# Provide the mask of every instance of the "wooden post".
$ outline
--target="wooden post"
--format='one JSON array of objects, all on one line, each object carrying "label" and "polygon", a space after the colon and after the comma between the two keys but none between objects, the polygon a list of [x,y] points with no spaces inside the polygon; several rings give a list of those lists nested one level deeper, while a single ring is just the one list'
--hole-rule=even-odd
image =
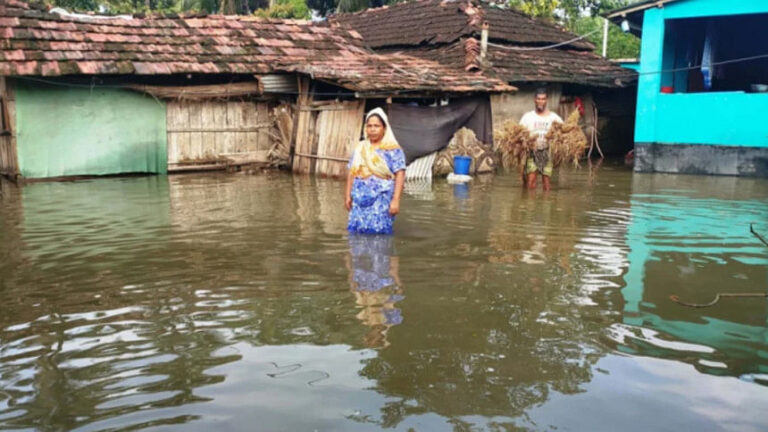
[{"label": "wooden post", "polygon": [[13,180],[17,180],[20,173],[20,168],[18,162],[18,156],[17,141],[15,133],[17,126],[16,124],[15,93],[13,85],[13,81],[4,77],[0,77],[0,95],[2,107],[2,120],[4,125],[3,136],[0,136],[0,174],[6,175]]},{"label": "wooden post", "polygon": [[310,92],[310,82],[309,78],[302,76],[298,76],[298,87],[299,93],[297,99],[297,117],[295,131],[295,138],[292,145],[294,157],[293,160],[293,171],[297,173],[309,173],[310,163],[310,159],[299,155],[304,154],[312,154],[311,148],[312,148],[311,123],[313,119],[313,114],[310,110],[311,97]]}]

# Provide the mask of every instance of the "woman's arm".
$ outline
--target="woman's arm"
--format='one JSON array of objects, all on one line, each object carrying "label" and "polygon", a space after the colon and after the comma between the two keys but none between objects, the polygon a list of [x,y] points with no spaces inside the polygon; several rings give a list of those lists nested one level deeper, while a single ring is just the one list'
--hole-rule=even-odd
[{"label": "woman's arm", "polygon": [[398,170],[395,175],[395,187],[393,197],[390,206],[389,212],[393,217],[399,213],[399,208],[400,198],[404,187],[405,175],[405,170]]},{"label": "woman's arm", "polygon": [[347,211],[350,211],[352,206],[351,190],[352,190],[354,180],[354,176],[351,171],[350,171],[347,177],[346,187],[345,192],[345,207]]}]

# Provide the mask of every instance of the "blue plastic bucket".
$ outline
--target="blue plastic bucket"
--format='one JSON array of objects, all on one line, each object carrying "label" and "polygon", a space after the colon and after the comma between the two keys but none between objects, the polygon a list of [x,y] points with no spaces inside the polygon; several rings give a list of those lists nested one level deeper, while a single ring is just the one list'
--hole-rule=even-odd
[{"label": "blue plastic bucket", "polygon": [[454,173],[458,175],[469,175],[471,162],[473,158],[465,156],[454,156]]}]

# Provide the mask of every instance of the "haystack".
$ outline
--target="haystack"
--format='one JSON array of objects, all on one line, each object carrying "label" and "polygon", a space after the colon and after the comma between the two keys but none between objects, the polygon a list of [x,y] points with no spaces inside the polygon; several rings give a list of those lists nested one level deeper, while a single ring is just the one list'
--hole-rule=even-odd
[{"label": "haystack", "polygon": [[444,176],[453,172],[454,168],[454,156],[468,156],[472,157],[472,162],[470,166],[470,175],[494,172],[498,165],[498,161],[490,145],[484,144],[478,139],[473,131],[467,128],[461,128],[454,135],[447,147],[438,152],[433,167],[433,176]]},{"label": "haystack", "polygon": [[494,135],[495,151],[501,161],[503,167],[508,169],[517,166],[522,166],[531,151],[535,150],[536,138],[532,136],[528,129],[512,120],[507,120],[500,129],[495,130]]},{"label": "haystack", "polygon": [[268,158],[270,165],[275,167],[286,166],[289,164],[291,142],[293,130],[293,120],[291,110],[289,106],[283,105],[275,108],[272,112],[270,118],[273,124],[270,134],[273,142],[268,154]]},{"label": "haystack", "polygon": [[587,147],[587,138],[579,124],[580,115],[578,110],[574,110],[568,117],[564,123],[557,123],[553,124],[546,136],[550,146],[550,156],[555,167],[559,166],[563,163],[571,163],[575,166],[579,166],[579,160],[583,155]]},{"label": "haystack", "polygon": [[[570,114],[565,123],[553,123],[546,137],[549,144],[550,156],[555,167],[567,162],[573,163],[574,167],[579,165],[579,160],[587,148],[587,139],[579,124],[580,116],[577,109]],[[496,152],[501,160],[501,164],[505,169],[517,166],[523,166],[528,156],[536,148],[536,138],[523,126],[509,119],[498,129],[494,133]]]}]

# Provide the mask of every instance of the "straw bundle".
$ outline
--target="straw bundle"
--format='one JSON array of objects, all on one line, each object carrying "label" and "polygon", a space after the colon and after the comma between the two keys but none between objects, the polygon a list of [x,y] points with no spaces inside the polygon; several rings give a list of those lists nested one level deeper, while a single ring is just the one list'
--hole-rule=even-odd
[{"label": "straw bundle", "polygon": [[556,123],[552,125],[546,136],[550,150],[550,156],[554,166],[556,167],[563,163],[571,162],[574,166],[579,166],[579,159],[584,153],[587,147],[587,139],[579,124],[580,115],[578,110],[574,110],[568,117],[564,123]]},{"label": "straw bundle", "polygon": [[454,135],[447,146],[438,152],[432,170],[434,176],[446,176],[454,171],[454,156],[468,156],[472,158],[472,162],[470,168],[470,175],[480,174],[493,172],[498,165],[498,161],[490,145],[484,143],[477,138],[475,132],[465,127],[461,127]]},{"label": "straw bundle", "polygon": [[270,135],[272,143],[268,153],[269,164],[276,167],[288,165],[290,157],[290,149],[293,130],[293,121],[290,107],[284,105],[275,108],[271,115],[273,126]]},{"label": "straw bundle", "polygon": [[504,168],[511,168],[515,166],[522,166],[525,162],[530,152],[535,149],[536,139],[530,133],[528,129],[512,120],[508,120],[498,129],[494,133],[495,149],[499,157]]}]

